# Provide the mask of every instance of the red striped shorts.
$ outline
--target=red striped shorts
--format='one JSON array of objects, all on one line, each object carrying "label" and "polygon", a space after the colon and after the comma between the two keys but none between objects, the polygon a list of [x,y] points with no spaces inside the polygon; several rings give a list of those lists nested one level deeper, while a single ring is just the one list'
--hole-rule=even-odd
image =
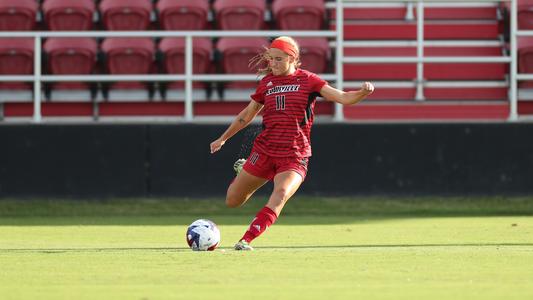
[{"label": "red striped shorts", "polygon": [[304,181],[307,173],[309,158],[307,157],[273,157],[257,151],[254,148],[243,167],[249,174],[269,180],[273,180],[274,176],[279,173],[291,170],[297,172]]}]

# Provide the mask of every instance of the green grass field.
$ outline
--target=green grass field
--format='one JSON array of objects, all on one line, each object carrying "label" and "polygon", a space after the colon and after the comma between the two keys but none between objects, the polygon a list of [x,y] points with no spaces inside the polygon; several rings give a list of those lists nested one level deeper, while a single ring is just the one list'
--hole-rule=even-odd
[{"label": "green grass field", "polygon": [[[92,201],[0,200],[0,299],[326,299],[533,299],[533,198],[380,198],[330,199],[297,197],[291,201],[277,223],[252,244],[257,248],[252,252],[235,252],[231,247],[245,230],[254,213],[264,202],[260,198],[238,210],[225,209],[221,200],[130,200]],[[214,252],[193,252],[186,246],[185,233],[187,225],[197,218],[210,218],[218,224],[222,234],[222,246]]]}]

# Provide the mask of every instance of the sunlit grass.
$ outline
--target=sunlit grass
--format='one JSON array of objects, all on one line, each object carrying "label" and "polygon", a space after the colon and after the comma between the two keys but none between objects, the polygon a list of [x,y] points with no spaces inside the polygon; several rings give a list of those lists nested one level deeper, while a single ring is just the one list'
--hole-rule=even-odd
[{"label": "sunlit grass", "polygon": [[[533,299],[533,204],[529,198],[415,198],[411,199],[365,198],[350,199],[294,198],[289,204],[277,223],[252,244],[257,248],[252,252],[237,252],[231,248],[246,229],[256,210],[264,204],[259,200],[237,210],[226,209],[220,199],[186,200],[39,201],[0,201],[0,299],[355,299]],[[193,252],[186,246],[185,233],[188,224],[199,217],[208,217],[219,225],[222,235],[221,247],[213,252]]]}]

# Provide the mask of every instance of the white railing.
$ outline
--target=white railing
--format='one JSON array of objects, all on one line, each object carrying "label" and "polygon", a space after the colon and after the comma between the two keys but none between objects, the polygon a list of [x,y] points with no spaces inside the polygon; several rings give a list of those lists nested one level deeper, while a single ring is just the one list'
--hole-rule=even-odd
[{"label": "white railing", "polygon": [[[416,100],[420,101],[424,101],[424,94],[423,89],[427,84],[424,77],[424,63],[510,63],[512,67],[515,64],[515,72],[511,71],[510,78],[510,88],[509,97],[510,105],[509,120],[514,121],[518,119],[517,108],[516,69],[516,40],[510,43],[515,47],[510,57],[441,57],[424,57],[424,50],[425,45],[424,34],[424,8],[426,3],[451,3],[455,6],[468,5],[464,2],[473,3],[478,3],[513,2],[514,19],[511,19],[512,27],[516,28],[516,4],[517,0],[470,0],[466,1],[462,0],[375,0],[371,2],[389,3],[404,2],[407,4],[407,12],[406,19],[414,19],[413,7],[412,3],[417,3],[417,57],[350,57],[342,56],[341,62],[337,61],[337,78],[338,76],[337,88],[343,89],[342,66],[346,63],[417,63],[416,94]],[[341,11],[346,7],[360,7],[361,3],[370,1],[352,0],[343,0]],[[337,109],[335,115],[335,119],[340,121],[344,119],[341,109]],[[343,18],[338,18],[336,26],[343,27]],[[344,48],[342,45],[337,48]]]},{"label": "white railing", "polygon": [[[98,82],[121,81],[185,81],[185,121],[193,121],[193,116],[192,81],[255,81],[258,77],[252,74],[220,75],[194,75],[192,61],[192,38],[197,37],[269,37],[283,35],[288,35],[298,37],[338,37],[337,33],[333,31],[143,31],[139,32],[135,31],[74,31],[58,32],[49,31],[45,32],[0,32],[0,38],[11,37],[35,37],[34,74],[26,76],[0,76],[0,81],[34,81],[34,106],[33,121],[38,123],[42,121],[41,108],[41,82],[77,81]],[[185,73],[173,75],[49,75],[43,75],[41,71],[41,45],[42,38],[55,37],[74,37],[82,37],[182,37],[186,38],[185,57]],[[325,80],[336,80],[335,74],[320,74]]]},{"label": "white railing", "polygon": [[[33,118],[34,122],[40,122],[42,118],[41,113],[41,82],[76,81],[91,81],[95,82],[116,81],[185,81],[185,121],[192,121],[194,117],[192,93],[192,81],[253,81],[258,78],[254,75],[243,74],[231,75],[207,75],[193,74],[192,67],[192,37],[241,37],[250,36],[273,37],[283,35],[298,37],[324,37],[335,38],[336,64],[335,74],[320,74],[324,79],[336,82],[336,88],[344,89],[343,68],[345,63],[417,63],[417,78],[415,82],[417,90],[416,99],[420,101],[424,100],[423,88],[429,84],[424,80],[423,68],[425,63],[511,63],[509,97],[510,105],[509,120],[514,121],[518,119],[517,106],[517,80],[533,80],[533,74],[517,74],[517,36],[533,36],[533,31],[517,31],[517,0],[468,0],[468,2],[481,2],[490,3],[512,1],[511,16],[511,57],[425,57],[424,52],[424,6],[436,3],[452,3],[456,5],[464,5],[465,1],[459,0],[348,0],[338,0],[334,3],[327,3],[328,7],[336,9],[336,31],[139,31],[103,31],[63,32],[46,31],[42,32],[0,32],[0,38],[27,37],[35,37],[34,74],[27,76],[0,76],[0,81],[34,81],[34,111]],[[42,38],[53,37],[182,37],[186,38],[185,73],[172,75],[61,75],[43,75],[41,71],[41,54]],[[343,38],[344,20],[343,16],[344,8],[365,3],[405,3],[409,9],[406,19],[413,18],[413,3],[417,3],[417,57],[346,57],[343,50],[345,42]],[[344,121],[342,106],[338,104],[335,107],[334,121]]]}]

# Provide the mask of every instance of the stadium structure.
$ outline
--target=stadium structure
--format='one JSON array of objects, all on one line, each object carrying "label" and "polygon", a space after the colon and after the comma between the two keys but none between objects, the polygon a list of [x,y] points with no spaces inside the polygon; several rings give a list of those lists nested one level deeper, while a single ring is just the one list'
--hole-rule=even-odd
[{"label": "stadium structure", "polygon": [[19,121],[48,121],[162,120],[179,121],[226,120],[245,106],[258,78],[248,66],[248,60],[259,52],[272,37],[289,34],[301,43],[303,67],[320,74],[337,88],[356,89],[362,80],[375,82],[376,92],[366,102],[355,107],[335,107],[332,103],[318,102],[317,113],[322,120],[353,121],[443,120],[448,121],[515,121],[529,118],[533,111],[530,77],[532,48],[530,1],[372,1],[220,0],[212,1],[88,0],[76,1],[54,0],[39,1],[29,0],[20,1],[1,0],[0,7],[0,97],[2,122]]},{"label": "stadium structure", "polygon": [[234,160],[248,155],[253,133],[240,134],[215,155],[209,155],[208,146],[249,102],[259,78],[247,63],[277,36],[292,36],[301,44],[302,67],[316,73],[341,90],[357,90],[363,81],[371,81],[377,89],[369,98],[355,106],[336,105],[319,98],[316,104],[310,175],[302,189],[303,194],[453,194],[533,194],[533,145],[530,139],[533,101],[533,1],[447,0],[434,1],[212,0],[78,0],[0,0],[0,134],[5,142],[0,149],[0,197],[36,196],[40,197],[203,196],[224,194]]}]

